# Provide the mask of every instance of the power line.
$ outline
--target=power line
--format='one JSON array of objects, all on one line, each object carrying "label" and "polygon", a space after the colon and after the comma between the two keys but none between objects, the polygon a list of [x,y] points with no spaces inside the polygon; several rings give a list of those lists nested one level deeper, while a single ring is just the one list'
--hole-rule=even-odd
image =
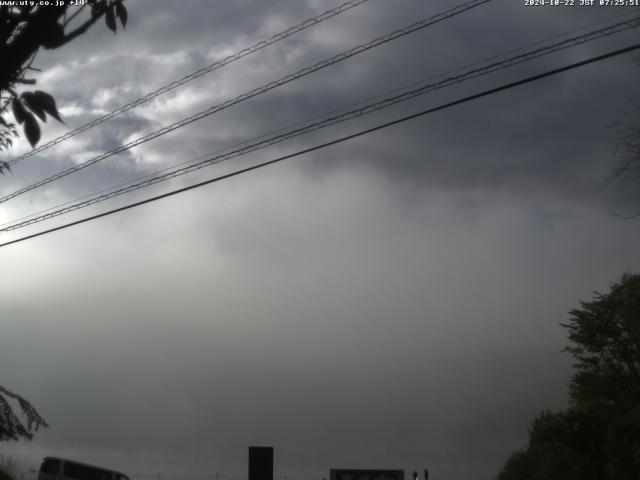
[{"label": "power line", "polygon": [[430,26],[477,7],[493,0],[473,0],[424,19],[341,53],[305,68],[236,97],[202,111],[130,142],[117,148],[76,165],[0,198],[1,203],[78,171],[119,153],[166,134],[172,131],[266,92],[359,54]]},{"label": "power line", "polygon": [[[197,157],[170,167],[141,176],[101,190],[97,192],[91,193],[39,211],[23,216],[7,222],[0,224],[0,232],[5,231],[1,228],[16,223],[22,220],[29,219],[76,202],[108,192],[113,192],[126,185],[131,185],[142,180],[151,178],[181,166],[194,163],[201,159],[257,141],[298,126],[340,111],[344,111],[372,100],[382,98],[387,95],[404,91],[411,87],[422,84],[428,81],[443,77],[480,64],[514,53],[575,33],[579,31],[617,19],[631,16],[634,12],[626,12],[587,24],[580,27],[511,49],[482,59],[467,65],[461,66],[433,76],[359,100],[346,106],[331,110],[305,120],[294,123],[251,139],[245,140],[233,145]],[[84,208],[79,206],[75,209]],[[589,35],[595,32],[590,32]]]},{"label": "power line", "polygon": [[[194,158],[188,161],[182,162],[177,165],[173,165],[165,168],[121,183],[115,186],[113,186],[91,193],[82,196],[48,208],[32,213],[4,223],[0,224],[0,232],[2,232],[1,227],[7,226],[19,221],[37,216],[64,206],[72,204],[81,200],[90,198],[104,193],[113,191],[126,185],[130,185],[136,182],[153,177],[163,172],[166,172],[182,165],[186,165],[211,156],[220,152],[228,150],[231,148],[248,143],[253,140],[246,140],[232,147],[226,147],[213,152],[209,152]],[[270,134],[260,136],[259,138],[267,137]],[[276,131],[287,130],[283,128]]]},{"label": "power line", "polygon": [[590,64],[640,49],[640,43],[578,62],[497,87],[425,110],[346,136],[286,155],[201,182],[169,192],[75,221],[0,244],[3,247],[70,227],[149,203],[206,185],[217,182],[285,160],[318,150],[414,119],[420,117],[477,99],[498,93],[512,88],[539,80]]},{"label": "power line", "polygon": [[109,193],[55,211],[2,229],[0,231],[9,231],[46,220],[91,205],[194,171],[201,168],[269,146],[305,133],[339,123],[398,103],[446,86],[483,75],[566,48],[605,36],[610,35],[635,26],[640,17],[610,26],[542,48],[456,76],[448,78],[441,82],[425,86],[379,102],[309,125],[301,129],[294,130],[247,146],[184,168],[178,169],[163,175],[156,176],[140,182],[118,190],[108,189]]},{"label": "power line", "polygon": [[227,65],[300,32],[362,4],[370,0],[350,0],[315,17],[306,20],[281,32],[254,44],[227,57],[170,83],[166,85],[81,126],[7,162],[11,167],[22,160],[45,150],[72,137],[92,128],[114,117],[145,103],[186,83]]},{"label": "power line", "polygon": [[0,228],[0,232],[7,232],[31,225],[135,191],[200,169],[233,158],[268,147],[292,138],[374,112],[448,86],[482,76],[574,46],[637,27],[640,21],[640,16],[577,36],[472,70],[456,76],[446,78],[442,81],[426,85],[338,115],[271,137],[185,167],[173,169],[167,173],[146,179],[123,188],[109,189],[101,196],[99,192],[87,200],[57,209],[48,209],[49,213],[43,214],[20,222],[16,220],[12,225]]}]

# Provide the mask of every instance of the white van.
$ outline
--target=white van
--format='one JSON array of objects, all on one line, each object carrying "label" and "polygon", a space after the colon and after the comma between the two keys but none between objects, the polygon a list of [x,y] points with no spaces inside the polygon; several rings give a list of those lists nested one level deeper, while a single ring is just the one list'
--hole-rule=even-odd
[{"label": "white van", "polygon": [[55,457],[45,457],[41,465],[38,475],[38,480],[130,480],[127,476],[121,473],[103,468],[74,461]]}]

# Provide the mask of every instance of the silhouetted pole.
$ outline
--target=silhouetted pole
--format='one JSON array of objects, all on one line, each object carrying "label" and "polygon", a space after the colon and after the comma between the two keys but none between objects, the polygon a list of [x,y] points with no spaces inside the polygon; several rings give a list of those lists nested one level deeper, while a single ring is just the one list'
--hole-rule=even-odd
[{"label": "silhouetted pole", "polygon": [[274,480],[273,473],[273,447],[259,447],[253,446],[249,448],[249,480]]}]

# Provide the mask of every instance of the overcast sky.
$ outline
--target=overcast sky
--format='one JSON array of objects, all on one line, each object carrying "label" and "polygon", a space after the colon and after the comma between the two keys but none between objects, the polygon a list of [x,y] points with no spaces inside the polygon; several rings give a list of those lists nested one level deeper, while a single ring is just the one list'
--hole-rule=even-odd
[{"label": "overcast sky", "polygon": [[[640,222],[617,218],[640,208],[635,178],[601,186],[621,157],[614,157],[607,127],[638,98],[638,54],[622,56],[456,107],[139,208],[0,249],[0,384],[30,399],[51,425],[30,443],[4,444],[1,449],[35,465],[44,455],[58,455],[121,470],[131,475],[156,473],[181,478],[220,473],[246,479],[248,445],[275,446],[275,473],[293,480],[322,479],[335,467],[430,469],[435,480],[492,479],[510,453],[525,446],[529,422],[540,410],[565,408],[571,359],[564,353],[566,312],[629,271],[639,271]],[[507,51],[632,11],[628,8],[524,6],[524,0],[496,0],[296,81],[0,205],[2,223],[242,142]],[[101,22],[69,45],[37,56],[37,87],[54,95],[68,127],[48,121],[41,143],[200,68],[337,5],[339,0],[134,1],[128,1],[129,25],[115,35]],[[19,163],[0,183],[3,195],[218,103],[454,5],[452,0],[371,0],[365,4],[179,88],[94,129]],[[636,29],[440,91],[79,212],[0,236],[2,242],[317,144],[519,78],[632,44]],[[30,149],[24,140],[0,157],[6,161]]]}]

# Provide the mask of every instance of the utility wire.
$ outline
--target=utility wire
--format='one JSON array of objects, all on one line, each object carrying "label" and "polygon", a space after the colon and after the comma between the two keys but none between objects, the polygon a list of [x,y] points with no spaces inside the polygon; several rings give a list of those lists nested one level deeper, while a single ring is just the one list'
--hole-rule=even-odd
[{"label": "utility wire", "polygon": [[118,108],[40,146],[13,159],[7,163],[12,166],[24,159],[43,151],[74,136],[92,128],[112,118],[147,102],[186,83],[227,65],[300,32],[362,4],[370,0],[350,0],[317,16],[304,21],[270,37],[252,45],[208,66],[202,68],[178,80],[172,82],[129,103]]},{"label": "utility wire", "polygon": [[298,136],[374,112],[448,86],[491,73],[565,49],[636,27],[640,24],[640,16],[575,37],[574,37],[469,71],[457,76],[448,77],[441,81],[414,89],[317,122],[273,136],[226,153],[217,155],[186,167],[176,168],[166,173],[149,178],[125,187],[113,190],[103,194],[96,194],[87,200],[78,202],[23,221],[16,220],[12,225],[0,227],[0,232],[7,232],[31,225],[143,188],[198,170],[202,168],[270,146]]},{"label": "utility wire", "polygon": [[236,97],[202,111],[130,142],[124,145],[74,166],[68,169],[41,180],[0,198],[0,204],[20,195],[71,174],[131,148],[166,134],[172,131],[266,92],[364,52],[457,15],[493,0],[472,0],[445,11],[424,19],[341,53],[305,68]]},{"label": "utility wire", "polygon": [[195,163],[204,158],[208,157],[249,144],[287,130],[327,116],[337,112],[341,112],[373,100],[382,98],[388,95],[404,91],[411,87],[423,84],[428,81],[443,77],[480,64],[518,52],[537,45],[575,33],[581,30],[608,22],[612,20],[631,16],[632,11],[616,15],[558,34],[512,49],[497,54],[460,67],[396,88],[365,98],[350,104],[286,126],[251,139],[245,140],[228,147],[204,154],[192,159],[121,183],[65,202],[15,219],[4,223],[0,224],[0,232],[3,232],[2,227],[49,212],[56,209],[108,192],[114,191],[126,185],[131,185],[146,179],[158,176],[162,173],[186,165]]},{"label": "utility wire", "polygon": [[182,188],[88,217],[0,244],[3,247],[84,223],[116,213],[146,204],[206,185],[217,182],[285,160],[318,150],[411,120],[420,117],[461,104],[529,83],[564,72],[640,49],[640,43],[555,69],[494,88],[450,102],[410,115],[346,136],[264,162]]}]

